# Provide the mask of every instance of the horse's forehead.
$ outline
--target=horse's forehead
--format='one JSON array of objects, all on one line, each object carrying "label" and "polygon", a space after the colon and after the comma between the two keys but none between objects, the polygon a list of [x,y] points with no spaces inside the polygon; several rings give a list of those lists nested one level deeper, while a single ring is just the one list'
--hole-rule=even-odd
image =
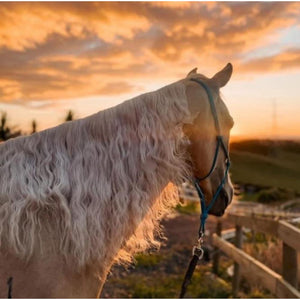
[{"label": "horse's forehead", "polygon": [[218,117],[220,120],[222,126],[225,126],[225,128],[230,129],[233,127],[234,123],[233,119],[226,104],[223,100],[221,96],[221,94],[218,94],[215,100],[215,104],[218,116]]},{"label": "horse's forehead", "polygon": [[194,74],[191,76],[189,76],[183,80],[187,88],[187,100],[189,103],[193,111],[202,110],[206,107],[210,107],[209,105],[209,101],[204,101],[207,97],[207,93],[203,87],[199,84],[197,84],[191,79],[197,79],[204,83],[209,88],[212,93],[214,99],[218,98],[219,94],[218,90],[216,90],[210,85],[209,78],[202,74]]},{"label": "horse's forehead", "polygon": [[194,76],[192,77],[203,81],[206,82],[210,79],[209,78],[202,74],[197,74]]},{"label": "horse's forehead", "polygon": [[[195,74],[195,75],[188,78],[186,78],[186,82],[190,82],[192,77],[193,78],[198,79],[205,83],[210,89],[213,95],[214,100],[220,121],[225,125],[227,124],[229,128],[233,126],[233,120],[225,103],[222,99],[221,95],[220,95],[218,90],[214,89],[209,83],[209,78],[202,74]],[[192,108],[196,107],[199,109],[206,107],[207,108],[205,109],[210,111],[210,108],[209,101],[203,101],[207,98],[201,99],[204,95],[207,96],[207,95],[204,89],[203,90],[201,94],[199,94],[199,99],[192,97],[194,101],[200,101],[203,103],[197,103],[200,105],[193,105]],[[199,84],[199,88],[201,89],[201,87]]]}]

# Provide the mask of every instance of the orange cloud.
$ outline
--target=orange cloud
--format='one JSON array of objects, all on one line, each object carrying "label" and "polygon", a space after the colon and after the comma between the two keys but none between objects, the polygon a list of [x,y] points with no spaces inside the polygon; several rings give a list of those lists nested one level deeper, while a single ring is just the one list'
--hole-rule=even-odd
[{"label": "orange cloud", "polygon": [[0,101],[20,103],[35,100],[63,99],[93,95],[121,94],[142,89],[142,84],[151,83],[156,80],[164,81],[169,77],[173,79],[187,72],[190,67],[201,66],[204,73],[231,61],[239,66],[242,72],[261,72],[265,69],[280,70],[287,68],[299,68],[299,50],[288,51],[254,60],[247,60],[248,53],[273,41],[278,37],[279,30],[297,23],[300,10],[300,3],[238,2],[97,2],[34,2],[0,3]]},{"label": "orange cloud", "polygon": [[149,22],[144,16],[135,14],[129,14],[124,11],[123,12],[118,9],[113,9],[108,5],[104,3],[32,3],[21,2],[23,3],[2,3],[0,6],[1,24],[0,29],[0,46],[15,50],[21,51],[29,48],[33,48],[46,41],[51,35],[56,34],[65,37],[70,37],[85,38],[88,32],[94,33],[106,42],[114,42],[120,37],[133,37],[136,31],[141,30],[146,30],[149,26]]},{"label": "orange cloud", "polygon": [[239,72],[264,72],[262,73],[271,72],[285,70],[300,69],[300,49],[291,49],[281,53],[272,56],[255,59],[250,60],[242,64],[238,68]]}]

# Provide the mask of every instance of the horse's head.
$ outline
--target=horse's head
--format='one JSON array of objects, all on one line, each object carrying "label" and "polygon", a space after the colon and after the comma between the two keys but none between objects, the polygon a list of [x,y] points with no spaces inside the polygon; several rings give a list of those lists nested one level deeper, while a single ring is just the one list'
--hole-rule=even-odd
[{"label": "horse's head", "polygon": [[[228,148],[229,146],[229,134],[230,130],[233,126],[233,120],[226,106],[222,100],[219,93],[219,89],[227,84],[232,74],[232,65],[228,63],[226,67],[209,79],[203,75],[196,73],[197,69],[192,70],[184,80],[186,87],[186,92],[189,109],[193,117],[191,123],[184,125],[184,131],[190,140],[189,151],[192,160],[194,177],[205,197],[205,203],[206,207],[210,207],[209,213],[218,216],[223,215],[227,205],[231,202],[233,194],[233,189],[228,172],[229,164]],[[214,203],[211,202],[214,198]]]}]

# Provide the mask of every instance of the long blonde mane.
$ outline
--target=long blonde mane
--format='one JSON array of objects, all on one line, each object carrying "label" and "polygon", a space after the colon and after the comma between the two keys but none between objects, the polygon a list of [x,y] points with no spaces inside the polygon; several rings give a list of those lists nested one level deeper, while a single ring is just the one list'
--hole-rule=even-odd
[{"label": "long blonde mane", "polygon": [[6,247],[21,257],[28,258],[37,251],[42,251],[44,233],[48,234],[60,253],[80,266],[93,262],[103,262],[113,258],[127,260],[136,252],[158,243],[155,239],[155,233],[159,229],[158,222],[170,207],[178,202],[176,190],[167,183],[179,184],[187,177],[189,171],[186,164],[185,138],[182,131],[182,123],[191,117],[187,104],[184,83],[178,82],[154,92],[141,95],[115,107],[98,113],[86,118],[66,123],[54,128],[36,133],[30,136],[17,138],[0,144],[0,234],[1,248]]}]

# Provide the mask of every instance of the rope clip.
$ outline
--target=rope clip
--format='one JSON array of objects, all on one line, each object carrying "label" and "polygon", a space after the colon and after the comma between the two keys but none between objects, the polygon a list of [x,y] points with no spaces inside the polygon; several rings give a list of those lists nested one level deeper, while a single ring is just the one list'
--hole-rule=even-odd
[{"label": "rope clip", "polygon": [[194,246],[193,249],[193,255],[198,257],[199,261],[200,260],[202,259],[204,254],[204,250],[201,248],[196,247],[198,246]]},{"label": "rope clip", "polygon": [[202,247],[203,241],[204,243],[203,236],[201,236],[198,240],[196,245],[193,248],[192,254],[198,257],[198,258],[200,261],[203,257],[204,253],[204,251]]}]

